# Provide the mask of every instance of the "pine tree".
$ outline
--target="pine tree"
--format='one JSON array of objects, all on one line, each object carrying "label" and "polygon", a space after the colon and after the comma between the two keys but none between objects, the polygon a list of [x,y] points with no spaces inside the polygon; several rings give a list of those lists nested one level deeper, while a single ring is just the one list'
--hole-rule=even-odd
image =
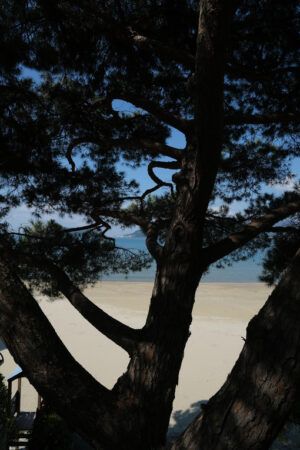
[{"label": "pine tree", "polygon": [[[242,1],[200,0],[151,1],[67,0],[48,2],[44,1],[4,0],[1,5],[0,41],[1,57],[1,117],[0,121],[1,153],[2,209],[0,273],[0,331],[10,351],[42,396],[50,398],[58,413],[97,449],[152,449],[164,446],[179,371],[188,337],[195,292],[203,273],[214,263],[221,264],[253,255],[259,248],[272,248],[274,255],[287,235],[295,254],[299,235],[296,217],[300,210],[299,190],[277,197],[264,193],[264,185],[291,180],[290,161],[299,155],[296,143],[299,117],[299,69],[297,65],[299,36],[299,9],[296,1],[246,0]],[[223,387],[209,402],[204,411],[173,445],[172,449],[263,449],[269,446],[289,414],[299,391],[300,354],[299,309],[299,251],[292,260],[292,250],[289,259],[272,271],[266,262],[265,280],[272,281],[280,276],[287,263],[291,264],[263,309],[249,324],[244,349]],[[148,251],[157,264],[156,277],[147,318],[143,328],[135,330],[115,320],[88,300],[81,291],[83,285],[95,281],[102,271],[138,269],[150,262],[146,255],[125,255],[105,233],[116,223],[126,226],[137,225],[145,234]],[[128,352],[130,361],[127,371],[110,391],[93,379],[68,353],[22,280],[29,280],[32,286],[54,296],[62,294],[101,332]],[[5,221],[8,209],[21,204],[33,208],[37,216],[54,211],[62,215],[78,214],[86,219],[88,225],[67,230],[57,223],[37,223],[15,236]],[[119,170],[121,163],[135,167],[146,166],[154,187],[143,192]],[[183,150],[166,143],[173,127],[185,135],[186,145]],[[157,176],[157,167],[173,171],[172,183]],[[115,100],[131,103],[133,111],[116,112]],[[232,202],[241,200],[248,205],[237,214],[229,213]]]}]

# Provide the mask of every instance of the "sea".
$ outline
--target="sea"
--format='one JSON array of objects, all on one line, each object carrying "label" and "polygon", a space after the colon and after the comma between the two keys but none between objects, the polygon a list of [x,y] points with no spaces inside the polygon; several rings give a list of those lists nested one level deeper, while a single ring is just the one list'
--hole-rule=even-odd
[{"label": "sea", "polygon": [[[260,282],[259,277],[262,272],[262,266],[263,252],[258,252],[254,257],[247,260],[233,263],[232,266],[226,266],[221,269],[212,265],[208,273],[202,277],[202,282],[225,283],[245,283]],[[105,275],[101,277],[101,280],[106,281],[153,282],[155,277],[155,264],[154,261],[149,269],[144,269],[139,272],[131,272],[127,275],[121,274],[115,274]],[[143,250],[147,251],[144,238],[127,238],[116,238],[116,245],[120,247],[132,250],[132,251]]]}]

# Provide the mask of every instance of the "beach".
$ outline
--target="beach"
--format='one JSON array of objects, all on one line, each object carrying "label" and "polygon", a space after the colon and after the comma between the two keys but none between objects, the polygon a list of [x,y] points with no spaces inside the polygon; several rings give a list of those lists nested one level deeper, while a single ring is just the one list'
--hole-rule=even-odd
[{"label": "beach", "polygon": [[[187,344],[174,403],[170,427],[172,432],[177,432],[185,426],[199,410],[201,402],[208,400],[223,384],[242,348],[248,322],[259,310],[267,299],[272,289],[261,283],[201,283],[197,291],[190,337]],[[39,304],[66,346],[79,363],[83,366],[100,382],[111,389],[117,380],[126,370],[129,359],[127,353],[97,331],[64,299],[53,301],[38,297]],[[148,282],[121,282],[103,281],[85,290],[85,295],[105,311],[121,321],[135,328],[143,326],[147,313],[153,284]],[[26,411],[34,411],[37,403],[37,395],[27,380],[22,380],[21,410]],[[7,349],[1,350],[5,360],[0,370],[6,378],[17,366]]]}]

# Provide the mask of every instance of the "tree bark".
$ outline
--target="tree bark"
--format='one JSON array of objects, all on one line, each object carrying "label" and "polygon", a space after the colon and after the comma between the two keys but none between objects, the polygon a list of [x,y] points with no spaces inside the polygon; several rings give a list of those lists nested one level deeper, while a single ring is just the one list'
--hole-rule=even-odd
[{"label": "tree bark", "polygon": [[235,450],[244,449],[259,450],[269,448],[289,415],[300,391],[300,329],[299,325],[300,311],[300,248],[277,286],[262,309],[250,322],[247,328],[247,337],[241,354],[227,380],[218,393],[209,401],[204,410],[175,442],[170,450]]}]

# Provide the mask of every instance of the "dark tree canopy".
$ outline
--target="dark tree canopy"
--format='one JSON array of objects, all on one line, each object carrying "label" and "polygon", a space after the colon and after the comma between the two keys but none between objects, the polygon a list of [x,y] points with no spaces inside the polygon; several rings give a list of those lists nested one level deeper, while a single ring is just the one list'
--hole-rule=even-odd
[{"label": "dark tree canopy", "polygon": [[[221,265],[251,256],[259,249],[268,249],[262,278],[269,283],[277,281],[290,262],[289,276],[276,288],[267,308],[251,326],[262,335],[272,322],[275,341],[269,342],[260,354],[251,350],[261,346],[252,332],[226,386],[211,404],[206,415],[187,431],[189,446],[181,440],[177,448],[217,448],[246,448],[263,448],[270,443],[291,409],[292,401],[287,401],[281,409],[275,403],[263,415],[259,396],[242,389],[242,373],[248,378],[266,355],[266,374],[271,372],[285,356],[284,342],[277,355],[267,353],[280,334],[270,312],[294,282],[298,259],[293,257],[299,245],[299,186],[281,195],[265,193],[268,186],[293,181],[292,164],[300,155],[297,139],[299,131],[299,8],[297,0],[248,0],[223,2],[219,0],[132,1],[74,0],[47,1],[3,0],[0,6],[0,189],[1,245],[0,278],[4,282],[0,297],[0,334],[7,325],[6,308],[17,309],[22,323],[30,316],[30,331],[14,327],[7,338],[9,348],[40,392],[55,399],[57,411],[97,448],[140,448],[141,441],[147,450],[163,445],[190,323],[195,291],[203,273],[214,263]],[[30,281],[31,285],[52,296],[62,294],[99,330],[127,351],[131,358],[128,370],[118,381],[112,392],[97,383],[67,354],[38,310],[31,295],[20,280]],[[150,263],[151,257],[157,262],[157,272],[147,320],[142,330],[134,330],[117,321],[89,302],[79,289],[109,271],[139,270]],[[235,433],[231,423],[235,402],[229,397],[240,390],[257,414],[256,432],[263,419],[269,422],[259,436],[247,429],[247,439],[241,440],[244,422]],[[106,234],[115,224],[140,227],[144,233],[149,254],[132,254],[118,248]],[[36,222],[18,233],[6,221],[7,211],[21,204],[33,209]],[[41,223],[45,213],[81,216],[87,225],[67,230],[53,221]],[[126,176],[126,165],[133,168],[146,167],[153,186],[145,191]],[[187,145],[182,149],[169,145],[172,128],[184,134]],[[30,338],[39,335],[41,352],[34,363],[30,356],[35,347]],[[55,367],[77,374],[67,386]],[[286,389],[293,393],[296,369],[287,375]],[[172,173],[172,183],[157,175],[157,168]],[[222,435],[208,425],[210,417],[215,417]],[[292,326],[295,351],[298,355],[299,337]],[[130,104],[131,112],[116,107],[120,101]],[[18,309],[17,288],[23,293],[23,306]],[[64,388],[71,398],[67,406],[61,399]],[[77,379],[84,380],[85,389],[73,396],[79,385]],[[240,212],[232,213],[233,202],[240,202]],[[94,410],[95,421],[81,420]],[[47,381],[39,368],[47,364]],[[155,422],[156,410],[161,410],[161,420]],[[225,419],[218,415],[223,407],[227,411]],[[51,339],[58,350],[53,357]],[[209,436],[205,445],[202,432]],[[51,368],[46,359],[53,358]]]},{"label": "dark tree canopy", "polygon": [[[1,91],[2,213],[9,207],[24,204],[34,208],[38,214],[49,212],[83,215],[88,222],[97,222],[102,231],[111,223],[119,222],[129,224],[122,218],[97,213],[102,210],[120,210],[122,199],[142,195],[135,182],[126,179],[120,169],[120,162],[125,161],[133,167],[149,163],[149,174],[155,183],[153,189],[166,186],[155,176],[155,169],[166,156],[174,160],[168,168],[178,169],[185,152],[165,145],[172,126],[188,135],[192,132],[194,112],[193,94],[194,90],[193,73],[199,7],[198,2],[98,2],[35,2],[3,1],[1,8]],[[299,68],[297,64],[299,19],[296,3],[244,1],[240,6],[234,18],[226,56],[224,95],[225,124],[222,157],[215,187],[210,202],[229,204],[235,200],[248,200],[259,195],[264,184],[285,181],[290,174],[290,161],[300,153],[295,139],[299,118]],[[208,244],[232,232],[251,217],[246,214],[235,219],[226,215],[226,208],[222,207],[217,212],[215,207],[207,213],[205,233]],[[123,99],[137,107],[136,113],[117,113],[112,106],[112,99]],[[136,215],[145,217],[140,200],[136,205]],[[29,77],[26,67],[35,71],[34,80]],[[173,200],[166,209],[171,219]],[[161,218],[158,207],[155,219]]]}]

